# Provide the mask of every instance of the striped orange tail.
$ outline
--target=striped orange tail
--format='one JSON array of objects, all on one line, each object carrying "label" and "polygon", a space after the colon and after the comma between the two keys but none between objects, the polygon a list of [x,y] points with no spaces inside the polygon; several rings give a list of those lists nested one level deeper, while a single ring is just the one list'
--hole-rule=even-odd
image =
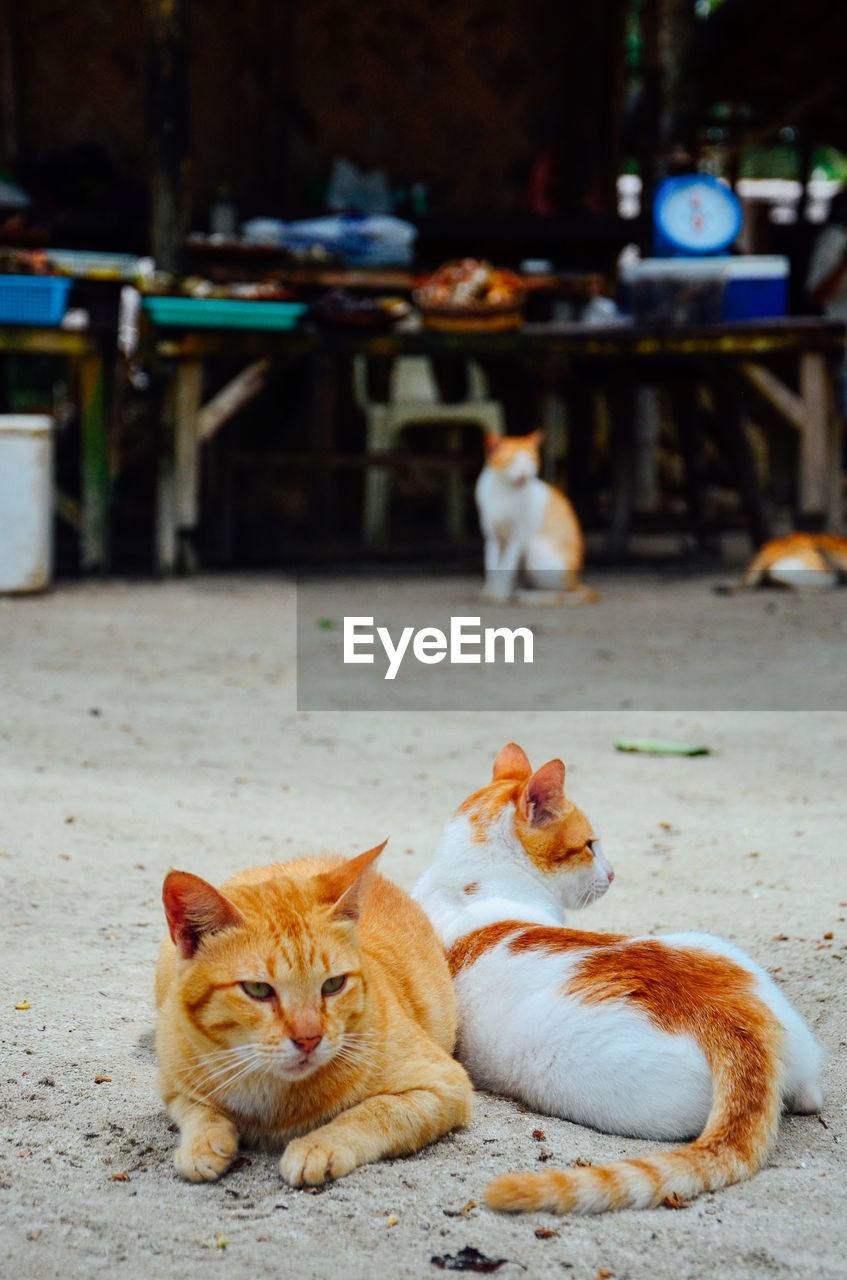
[{"label": "striped orange tail", "polygon": [[513,1212],[544,1210],[560,1213],[597,1213],[612,1209],[655,1207],[674,1194],[684,1200],[750,1177],[764,1162],[776,1135],[782,1097],[779,1051],[784,1030],[767,1007],[756,1000],[755,1017],[744,1027],[720,1018],[720,1026],[711,1028],[702,1045],[713,1074],[713,1104],[704,1130],[696,1140],[676,1150],[599,1166],[584,1166],[565,1171],[501,1175],[489,1184],[485,1194],[487,1203],[494,1209]]}]

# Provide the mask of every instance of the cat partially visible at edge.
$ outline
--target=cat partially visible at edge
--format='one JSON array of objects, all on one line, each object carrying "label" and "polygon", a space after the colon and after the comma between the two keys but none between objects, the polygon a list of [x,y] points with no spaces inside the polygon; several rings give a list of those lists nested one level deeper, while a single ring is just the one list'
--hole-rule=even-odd
[{"label": "cat partially visible at edge", "polygon": [[520,593],[520,600],[527,603],[581,603],[597,600],[596,592],[579,582],[584,558],[584,539],[576,513],[565,495],[539,477],[541,431],[522,437],[502,437],[491,432],[486,438],[486,462],[474,488],[480,523],[485,542],[485,572],[484,597],[493,601],[506,601],[515,594],[523,577],[531,588]]},{"label": "cat partially visible at edge", "polygon": [[[801,590],[816,590],[834,587],[847,579],[847,538],[837,534],[797,532],[766,542],[756,553],[742,575],[739,587],[752,588],[767,585],[786,586]],[[730,593],[723,587],[722,594]]]},{"label": "cat partially visible at edge", "polygon": [[164,881],[163,898],[170,934],[162,943],[156,975],[157,1022],[156,1037],[160,1093],[181,1134],[174,1161],[179,1174],[192,1181],[215,1180],[231,1165],[240,1143],[284,1148],[279,1171],[290,1185],[319,1184],[383,1157],[408,1155],[471,1118],[472,1088],[464,1069],[451,1057],[455,1036],[455,1000],[443,948],[421,909],[399,888],[371,871],[381,845],[352,859],[314,858],[246,870],[218,889],[190,873],[172,870]]},{"label": "cat partially visible at edge", "polygon": [[535,1109],[608,1132],[669,1141],[695,1139],[679,1149],[599,1166],[501,1175],[488,1186],[485,1199],[494,1208],[510,1211],[600,1212],[608,1209],[656,1206],[674,1192],[684,1199],[750,1177],[765,1161],[775,1139],[782,1104],[798,1114],[818,1111],[823,1103],[818,1081],[821,1052],[811,1032],[766,972],[734,945],[709,934],[683,933],[651,938],[584,932],[565,928],[565,908],[581,908],[606,892],[614,876],[590,822],[565,796],[563,762],[553,759],[534,773],[522,748],[510,743],[496,756],[492,782],[465,800],[447,825],[433,864],[413,891],[444,940],[457,992],[459,1031],[457,1054],[477,1086],[517,1098]]}]

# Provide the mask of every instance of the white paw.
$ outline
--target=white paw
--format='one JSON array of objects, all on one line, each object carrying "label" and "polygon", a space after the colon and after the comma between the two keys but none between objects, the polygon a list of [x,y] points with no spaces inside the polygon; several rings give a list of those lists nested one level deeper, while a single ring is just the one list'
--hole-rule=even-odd
[{"label": "white paw", "polygon": [[788,1100],[788,1108],[792,1114],[815,1114],[821,1111],[823,1104],[823,1096],[820,1087],[816,1084],[801,1084]]},{"label": "white paw", "polygon": [[352,1171],[359,1163],[353,1151],[344,1143],[329,1137],[320,1139],[307,1135],[289,1142],[280,1161],[280,1174],[290,1186],[319,1185],[329,1180],[341,1177]]}]

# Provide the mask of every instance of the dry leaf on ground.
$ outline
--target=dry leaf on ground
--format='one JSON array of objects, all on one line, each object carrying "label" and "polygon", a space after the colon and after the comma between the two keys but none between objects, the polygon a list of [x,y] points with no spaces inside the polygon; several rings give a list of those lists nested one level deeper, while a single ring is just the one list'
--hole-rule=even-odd
[{"label": "dry leaf on ground", "polygon": [[433,1255],[430,1263],[443,1270],[470,1271],[481,1273],[492,1273],[510,1261],[506,1259],[491,1259],[472,1246],[465,1246],[457,1254]]},{"label": "dry leaf on ground", "polygon": [[453,1210],[444,1209],[443,1212],[445,1216],[452,1217],[466,1217],[469,1213],[471,1209],[477,1207],[477,1202],[471,1198],[461,1209]]}]

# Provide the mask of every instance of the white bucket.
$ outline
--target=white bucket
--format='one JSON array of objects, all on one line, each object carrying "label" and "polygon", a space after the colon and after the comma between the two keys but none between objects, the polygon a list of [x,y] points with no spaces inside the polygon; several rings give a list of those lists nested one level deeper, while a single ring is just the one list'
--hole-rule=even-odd
[{"label": "white bucket", "polygon": [[37,591],[48,585],[52,578],[53,418],[41,415],[0,415],[0,593]]}]

